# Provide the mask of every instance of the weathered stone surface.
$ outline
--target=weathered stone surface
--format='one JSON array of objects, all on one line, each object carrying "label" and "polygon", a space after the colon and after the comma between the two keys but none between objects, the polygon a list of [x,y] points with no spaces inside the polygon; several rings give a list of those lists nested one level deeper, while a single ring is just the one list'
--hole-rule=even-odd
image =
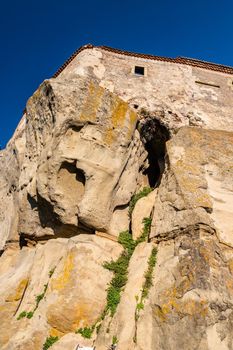
[{"label": "weathered stone surface", "polygon": [[[116,94],[129,103],[132,107],[136,106],[139,111],[142,108],[167,125],[169,129],[176,130],[183,126],[190,126],[205,127],[209,129],[233,131],[232,114],[233,103],[232,100],[232,75],[225,74],[196,67],[168,62],[163,62],[159,60],[148,59],[114,53],[103,49],[94,47],[83,51],[78,55],[74,59],[64,70],[60,76],[68,77],[79,76],[84,76],[90,72],[98,79],[101,86]],[[144,76],[134,74],[134,66],[142,66],[145,70]]]},{"label": "weathered stone surface", "polygon": [[167,239],[168,235],[176,234],[176,230],[184,230],[197,224],[205,224],[215,229],[221,241],[230,245],[232,238],[232,220],[230,219],[232,210],[233,171],[232,167],[233,151],[233,134],[222,131],[214,131],[192,128],[182,128],[167,145],[167,155],[169,163],[163,177],[161,185],[158,190],[158,194],[154,208],[154,216],[152,225],[151,236],[159,240],[164,238]]},{"label": "weathered stone surface", "polygon": [[140,301],[143,284],[145,280],[144,274],[148,267],[148,262],[153,246],[151,243],[141,243],[136,248],[130,262],[128,280],[126,287],[122,295],[120,304],[112,320],[106,320],[106,321],[101,328],[95,343],[97,349],[101,350],[105,350],[111,343],[113,336],[117,336],[119,349],[133,349],[135,345],[134,340],[136,333],[137,325],[136,316],[137,304]]},{"label": "weathered stone surface", "polygon": [[[93,235],[81,235],[70,240],[64,239],[50,240],[44,245],[37,245],[37,249],[25,248],[21,252],[7,250],[2,257],[4,264],[1,269],[0,313],[3,321],[2,326],[4,330],[0,336],[0,347],[5,350],[30,349],[40,350],[48,335],[60,337],[68,333],[73,332],[82,327],[91,326],[97,321],[106,304],[106,289],[112,274],[102,266],[106,260],[117,259],[121,251],[119,244]],[[34,312],[32,319],[24,318],[16,320],[23,311]],[[38,295],[41,300],[37,306]]]},{"label": "weathered stone surface", "polygon": [[144,309],[143,314],[138,323],[137,332],[138,345],[135,349],[142,349],[146,348],[152,350],[195,349],[202,350],[233,349],[232,336],[233,319],[232,286],[233,276],[230,268],[233,254],[232,249],[220,244],[212,230],[201,227],[191,229],[187,232],[179,235],[175,238],[159,243],[157,262],[154,274],[154,285],[151,290],[149,300]]},{"label": "weathered stone surface", "polygon": [[63,349],[71,350],[75,350],[77,347],[79,345],[83,347],[91,347],[91,346],[93,342],[91,339],[84,339],[81,335],[72,333],[68,333],[57,341],[50,349],[53,350],[65,350]]},{"label": "weathered stone surface", "polygon": [[126,103],[97,85],[93,80],[80,78],[73,80],[52,80],[44,82],[27,103],[27,118],[28,122],[26,130],[27,142],[27,152],[25,158],[24,167],[19,180],[22,190],[20,194],[20,231],[27,235],[35,237],[41,237],[51,235],[61,236],[74,235],[84,228],[103,231],[113,231],[116,235],[116,229],[109,229],[113,213],[118,207],[127,205],[137,186],[140,177],[139,170],[147,155],[142,145],[136,126],[136,113],[130,109]]},{"label": "weathered stone surface", "polygon": [[[47,337],[58,337],[59,341],[50,348],[56,350],[74,350],[77,345],[96,346],[96,350],[104,350],[116,341],[120,350],[233,350],[232,334],[233,330],[233,165],[233,133],[216,129],[232,129],[232,110],[229,97],[232,92],[232,82],[222,73],[212,73],[181,65],[172,68],[171,63],[149,62],[145,65],[146,76],[139,78],[132,74],[127,81],[125,78],[134,66],[135,60],[124,62],[117,81],[115,70],[120,58],[116,56],[105,65],[110,54],[97,49],[92,49],[78,56],[58,78],[45,81],[28,101],[26,113],[6,149],[0,152],[0,315],[1,322],[0,349],[5,350],[41,350]],[[124,250],[117,241],[119,232],[129,230],[135,240],[141,235],[143,218],[152,215],[153,220],[149,240],[138,244],[129,262],[128,275],[116,276],[103,266],[106,261],[115,262],[114,269],[121,271],[124,258],[115,263]],[[140,189],[153,183],[158,187],[147,196],[139,200],[134,209],[131,221],[128,212],[130,198]],[[195,80],[208,78],[222,86],[220,90],[197,86]],[[149,271],[152,279],[148,281],[149,259],[155,245],[158,250],[156,266]],[[117,301],[115,315],[105,314],[107,302]],[[90,339],[74,333],[82,327],[88,333],[94,328]],[[140,306],[142,289],[147,281],[148,293]],[[128,105],[146,108],[137,115]],[[124,287],[120,295],[116,290],[122,282]],[[113,61],[115,65],[111,74],[109,67]],[[215,130],[201,129],[201,125]],[[165,142],[171,137],[166,144],[166,154],[164,158]],[[193,125],[198,127],[182,127],[185,125]]]},{"label": "weathered stone surface", "polygon": [[132,235],[135,240],[141,236],[143,231],[144,224],[143,223],[143,219],[146,218],[150,218],[154,204],[157,190],[156,189],[150,193],[145,197],[142,198],[138,200],[132,213]]}]

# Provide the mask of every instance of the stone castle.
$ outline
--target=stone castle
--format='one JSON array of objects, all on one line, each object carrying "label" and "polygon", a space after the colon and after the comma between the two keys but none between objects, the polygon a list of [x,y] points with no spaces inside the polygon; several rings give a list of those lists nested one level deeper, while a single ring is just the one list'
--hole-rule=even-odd
[{"label": "stone castle", "polygon": [[44,81],[29,99],[21,121],[5,150],[0,151],[0,280],[0,312],[2,331],[0,335],[0,350],[47,350],[74,350],[79,346],[102,350],[112,347],[121,350],[233,350],[233,205],[233,119],[232,115],[233,68],[192,59],[179,57],[175,59],[127,52],[103,46],[86,45],[77,50],[50,79]]}]

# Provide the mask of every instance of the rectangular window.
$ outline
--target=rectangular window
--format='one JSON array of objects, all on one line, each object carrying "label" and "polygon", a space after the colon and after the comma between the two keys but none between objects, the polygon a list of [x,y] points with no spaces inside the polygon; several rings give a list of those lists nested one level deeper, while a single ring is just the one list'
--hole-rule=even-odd
[{"label": "rectangular window", "polygon": [[138,75],[144,76],[145,72],[145,71],[144,67],[139,66],[135,66],[134,71],[135,74]]}]

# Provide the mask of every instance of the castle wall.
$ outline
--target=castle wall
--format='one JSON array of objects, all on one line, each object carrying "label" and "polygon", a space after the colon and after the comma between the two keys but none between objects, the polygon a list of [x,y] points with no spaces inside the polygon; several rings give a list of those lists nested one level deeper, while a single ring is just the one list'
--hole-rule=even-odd
[{"label": "castle wall", "polygon": [[[183,64],[179,64],[123,55],[97,48],[86,49],[79,53],[59,76],[70,78],[73,74],[84,75],[89,72],[94,74],[100,81],[100,85],[116,93],[124,100],[130,103],[133,107],[146,108],[148,111],[157,113],[165,110],[166,114],[170,114],[171,123],[179,127],[183,125],[200,126],[212,129],[233,130],[233,119],[232,115],[233,101],[233,75],[190,66]],[[134,74],[134,69],[135,65],[145,67],[145,75],[141,76]]]}]

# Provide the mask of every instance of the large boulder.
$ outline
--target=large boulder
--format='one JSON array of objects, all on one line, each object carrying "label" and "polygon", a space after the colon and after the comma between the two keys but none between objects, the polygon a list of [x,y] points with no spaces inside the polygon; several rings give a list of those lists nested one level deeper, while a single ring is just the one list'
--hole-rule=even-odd
[{"label": "large boulder", "polygon": [[56,336],[60,337],[84,327],[91,327],[98,319],[106,306],[106,290],[113,274],[103,267],[104,262],[117,259],[122,250],[120,245],[110,240],[91,235],[80,235],[71,239],[62,239],[50,240],[44,245],[38,244],[36,248],[24,248],[20,252],[9,249],[3,254],[0,272],[1,281],[0,292],[0,313],[3,331],[0,335],[0,348],[5,350],[28,349],[41,350],[46,338],[50,336]]},{"label": "large boulder", "polygon": [[79,77],[73,80],[60,79],[45,81],[27,103],[26,149],[27,149],[19,181],[20,195],[20,232],[35,239],[40,239],[50,236],[72,236],[85,230],[91,232],[95,230],[112,233],[118,235],[114,226],[114,216],[122,207],[127,206],[140,181],[140,170],[147,155],[136,127],[137,118],[135,112],[129,108],[127,104],[111,93],[98,85],[91,79]]},{"label": "large boulder", "polygon": [[151,238],[158,241],[162,239],[167,239],[175,235],[182,230],[186,230],[195,225],[204,224],[214,229],[220,241],[225,244],[232,246],[233,240],[233,224],[232,219],[233,209],[232,205],[233,197],[233,169],[232,165],[233,153],[233,134],[225,131],[217,131],[186,127],[179,130],[172,140],[167,143],[167,167],[162,180],[155,203],[151,234]]}]

